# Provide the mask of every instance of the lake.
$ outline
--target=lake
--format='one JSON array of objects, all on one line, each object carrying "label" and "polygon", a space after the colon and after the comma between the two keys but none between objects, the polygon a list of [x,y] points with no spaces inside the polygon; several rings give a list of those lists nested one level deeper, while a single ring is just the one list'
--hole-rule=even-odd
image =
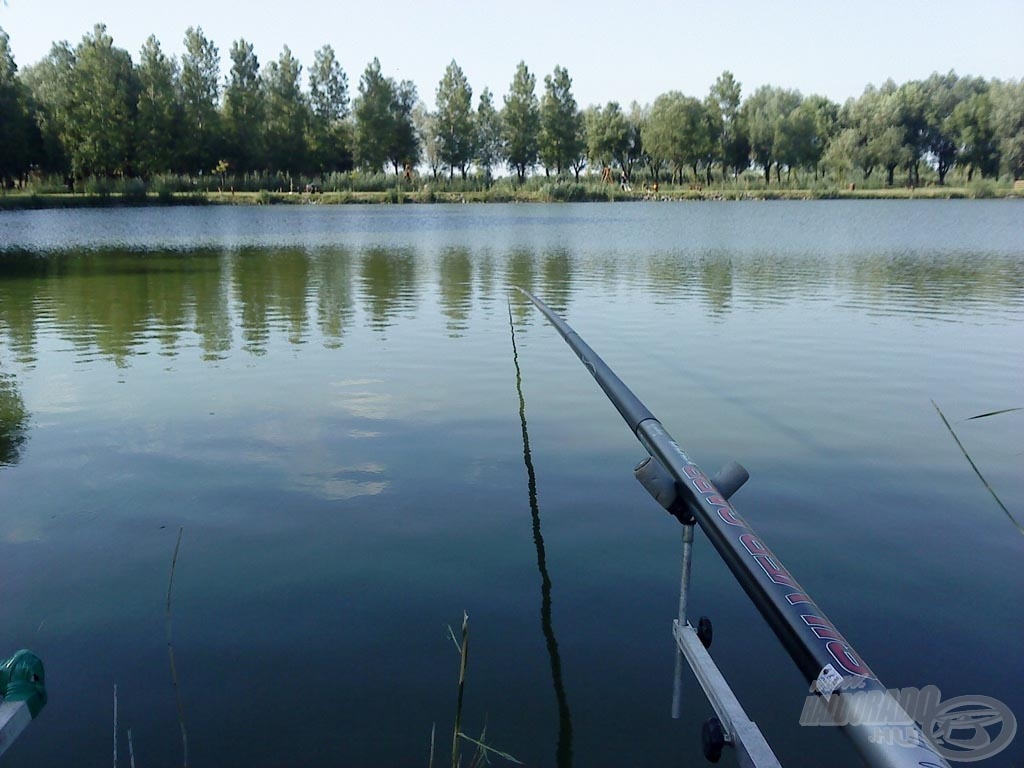
[{"label": "lake", "polygon": [[[531,765],[700,765],[699,725],[712,711],[687,672],[682,720],[670,719],[674,647],[669,628],[678,602],[680,528],[631,477],[644,451],[570,349],[513,285],[533,290],[573,325],[708,473],[734,458],[752,473],[735,505],[889,687],[937,685],[944,697],[990,695],[1023,718],[1024,535],[976,476],[931,403],[939,405],[987,482],[1018,521],[1024,520],[1024,410],[968,421],[969,417],[1024,405],[1024,201],[839,202],[210,208],[12,212],[0,214],[0,657],[28,646],[46,663],[49,704],[4,758],[7,766],[111,765],[113,688],[117,685],[120,761],[127,766],[127,727],[139,766],[181,765],[183,719],[191,765],[427,765],[433,727],[438,766],[449,762],[460,658],[449,634],[468,612],[470,643],[462,728]],[[705,538],[697,532],[690,614],[714,620],[713,656],[785,765],[860,765],[841,733],[797,724],[808,686]],[[168,586],[179,535],[170,609],[177,696],[168,656]],[[987,764],[1024,761],[1024,736]]]}]

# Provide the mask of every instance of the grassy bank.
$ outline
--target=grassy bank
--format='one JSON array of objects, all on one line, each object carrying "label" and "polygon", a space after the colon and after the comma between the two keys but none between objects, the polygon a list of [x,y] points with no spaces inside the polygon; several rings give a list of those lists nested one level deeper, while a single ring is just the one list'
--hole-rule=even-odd
[{"label": "grassy bank", "polygon": [[909,188],[831,189],[707,187],[695,188],[662,186],[657,193],[641,190],[625,191],[613,186],[574,184],[553,184],[535,188],[496,187],[488,190],[451,191],[434,189],[428,186],[417,189],[394,188],[381,191],[350,191],[315,193],[281,192],[212,192],[124,194],[88,194],[9,192],[0,196],[0,210],[7,210],[185,205],[378,204],[583,202],[741,200],[826,200],[830,199],[863,200],[894,199],[982,199],[1024,197],[1024,192],[1009,185],[983,185]]}]

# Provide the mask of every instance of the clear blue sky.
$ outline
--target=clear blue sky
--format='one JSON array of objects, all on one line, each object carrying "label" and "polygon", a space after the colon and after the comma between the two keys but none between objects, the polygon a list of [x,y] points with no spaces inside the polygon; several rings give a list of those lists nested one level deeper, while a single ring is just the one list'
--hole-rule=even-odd
[{"label": "clear blue sky", "polygon": [[180,55],[185,28],[197,24],[220,48],[223,64],[232,41],[242,36],[255,45],[261,64],[277,57],[285,43],[306,66],[319,46],[330,42],[348,75],[353,94],[365,65],[377,55],[387,76],[413,80],[429,106],[444,68],[453,58],[462,66],[476,94],[488,85],[501,100],[521,59],[537,74],[539,85],[557,63],[568,68],[580,106],[612,100],[649,102],[668,89],[702,97],[721,70],[730,69],[743,85],[745,96],[764,83],[824,94],[840,102],[891,76],[898,82],[947,71],[1007,79],[1024,77],[1024,0],[856,0],[852,2],[775,0],[617,2],[576,0],[519,0],[513,3],[449,0],[240,0],[173,0],[169,2],[105,0],[0,0],[0,24],[9,34],[16,61],[21,68],[44,57],[53,41],[68,40],[74,46],[97,21],[105,22],[116,43],[136,56],[147,35],[155,33],[167,52]]}]

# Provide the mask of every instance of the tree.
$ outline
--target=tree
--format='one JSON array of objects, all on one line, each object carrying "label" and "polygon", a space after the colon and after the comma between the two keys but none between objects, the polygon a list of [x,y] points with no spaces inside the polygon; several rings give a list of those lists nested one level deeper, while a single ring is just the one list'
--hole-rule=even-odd
[{"label": "tree", "polygon": [[359,86],[359,96],[356,101],[354,110],[355,118],[355,153],[357,162],[367,170],[379,172],[388,160],[388,152],[394,125],[392,106],[395,99],[395,84],[391,79],[383,76],[378,58],[374,58],[362,75]]},{"label": "tree", "polygon": [[819,166],[828,143],[834,133],[838,114],[838,106],[823,96],[814,95],[806,98],[801,98],[798,104],[787,114],[780,116],[776,134],[775,153],[779,163],[786,166],[789,173],[800,168],[813,170],[817,178]]},{"label": "tree", "polygon": [[24,175],[29,169],[32,159],[32,130],[34,126],[29,111],[29,95],[27,89],[17,76],[17,67],[9,47],[9,38],[5,31],[0,28],[0,149],[0,185],[5,189],[16,178]]},{"label": "tree", "polygon": [[692,168],[696,180],[699,163],[711,155],[712,140],[703,104],[699,100],[675,91],[660,95],[653,104],[644,138],[644,146],[650,156],[672,164],[679,183],[684,182],[683,168]]},{"label": "tree", "polygon": [[[919,184],[919,165],[929,146],[929,138],[927,112],[927,94],[921,81],[911,81],[901,85],[890,93],[886,93],[883,103],[883,114],[887,115],[891,125],[897,127],[902,134],[904,163],[911,185]],[[883,92],[889,91],[888,86],[883,86]],[[890,173],[890,185],[892,182],[892,174]]]},{"label": "tree", "polygon": [[822,158],[822,165],[831,172],[839,183],[844,183],[853,169],[859,167],[858,158],[862,150],[857,131],[852,128],[845,128],[830,142]]},{"label": "tree", "polygon": [[967,180],[971,181],[975,172],[979,172],[983,176],[998,176],[1000,155],[995,127],[991,95],[988,90],[973,95],[967,100],[956,105],[950,117],[950,125],[957,148],[957,163],[967,169]]},{"label": "tree", "polygon": [[743,105],[743,114],[749,134],[751,153],[756,163],[760,165],[764,171],[766,184],[770,182],[770,173],[772,166],[776,166],[776,180],[781,182],[780,149],[792,156],[785,146],[788,140],[792,145],[792,139],[783,135],[787,128],[786,122],[790,115],[801,103],[802,97],[798,91],[784,89],[766,85],[759,88]]},{"label": "tree", "polygon": [[311,150],[315,164],[321,173],[349,170],[352,166],[351,139],[349,133],[347,119],[350,113],[350,104],[347,75],[336,59],[334,50],[329,44],[315,51],[313,65],[309,72],[310,101],[312,112]]},{"label": "tree", "polygon": [[998,141],[1002,164],[1014,180],[1024,178],[1024,80],[1012,80],[1004,82],[998,80],[993,82],[990,88],[990,94],[992,102],[992,118],[996,141]]},{"label": "tree", "polygon": [[301,64],[294,58],[288,46],[284,46],[278,60],[268,65],[263,80],[266,104],[266,154],[269,169],[279,172],[300,173],[308,170],[308,156],[306,138],[310,115],[301,87]]},{"label": "tree", "polygon": [[501,117],[494,105],[493,96],[489,88],[484,88],[480,95],[476,116],[476,150],[474,159],[477,165],[484,173],[486,184],[490,183],[493,168],[503,161],[501,132],[502,128]]},{"label": "tree", "polygon": [[188,27],[184,38],[185,50],[181,60],[181,87],[183,110],[183,147],[180,169],[187,173],[201,173],[211,171],[219,158],[220,149],[218,145],[221,134],[218,109],[219,95],[219,52],[217,47],[203,35],[202,28]]},{"label": "tree", "polygon": [[633,168],[643,157],[639,123],[641,112],[639,106],[634,103],[630,115],[626,115],[617,102],[610,102],[603,107],[589,107],[585,113],[587,151],[591,162],[606,165],[614,163],[628,182],[631,178]]},{"label": "tree", "polygon": [[129,173],[133,149],[133,133],[139,89],[130,56],[127,51],[114,47],[112,37],[107,33],[105,25],[97,24],[92,33],[85,36],[75,51],[74,64],[68,78],[68,100],[65,106],[66,119],[61,134],[61,139],[69,154],[73,170],[78,177],[92,175],[109,177]]},{"label": "tree", "polygon": [[70,160],[64,147],[62,138],[67,121],[67,111],[70,99],[70,82],[76,56],[68,43],[63,42],[53,44],[49,53],[43,60],[25,69],[21,79],[28,89],[36,126],[38,146],[37,155],[41,171],[53,173],[67,173],[70,168]]},{"label": "tree", "polygon": [[449,168],[449,180],[453,177],[455,168],[459,169],[463,179],[467,178],[467,167],[473,158],[475,146],[475,124],[472,108],[472,91],[467,79],[462,70],[453,59],[446,69],[437,89],[436,96],[436,128],[438,132],[439,150],[442,163]]},{"label": "tree", "polygon": [[960,78],[951,70],[946,76],[933,73],[922,85],[925,98],[924,114],[927,149],[935,163],[940,185],[944,184],[946,175],[956,162],[960,147],[958,140],[958,124],[952,117],[957,106],[964,103],[987,89],[986,83],[979,78]]},{"label": "tree", "polygon": [[571,90],[572,81],[566,69],[556,65],[552,75],[545,76],[545,92],[540,104],[539,158],[547,171],[553,167],[558,176],[584,154],[585,145],[582,139],[582,118]]},{"label": "tree", "polygon": [[418,101],[417,91],[414,82],[407,80],[400,82],[394,90],[394,96],[390,105],[390,117],[392,128],[387,148],[387,157],[394,169],[397,176],[404,167],[412,168],[419,164],[420,156],[420,144],[413,118],[413,112]]},{"label": "tree", "polygon": [[519,183],[524,183],[527,172],[537,163],[539,149],[540,113],[539,105],[535,92],[536,79],[522,60],[517,67],[509,92],[504,98],[504,109],[503,114],[505,155],[509,164],[516,172]]},{"label": "tree", "polygon": [[413,114],[413,121],[416,128],[423,151],[423,158],[431,172],[434,181],[438,180],[440,171],[443,164],[437,119],[436,114],[429,112],[422,103],[416,105]]},{"label": "tree", "polygon": [[224,154],[233,170],[240,173],[248,173],[266,168],[263,144],[263,138],[266,116],[266,96],[261,81],[259,61],[252,45],[242,38],[232,44],[229,55],[232,63],[224,93],[223,127]]},{"label": "tree", "polygon": [[569,168],[573,171],[575,181],[579,184],[580,174],[586,167],[588,159],[586,127],[582,110],[578,111],[576,117],[575,123],[576,133],[574,144],[575,151],[570,156]]},{"label": "tree", "polygon": [[180,104],[177,98],[178,76],[175,61],[164,54],[156,37],[151,35],[142,47],[137,72],[139,84],[136,125],[136,170],[145,177],[170,172],[173,166],[179,143],[182,117]]},{"label": "tree", "polygon": [[731,168],[735,177],[749,166],[751,149],[741,109],[741,85],[727,69],[719,76],[711,87],[708,102],[717,109],[721,125],[720,131],[714,138],[716,159],[722,165],[723,175]]}]

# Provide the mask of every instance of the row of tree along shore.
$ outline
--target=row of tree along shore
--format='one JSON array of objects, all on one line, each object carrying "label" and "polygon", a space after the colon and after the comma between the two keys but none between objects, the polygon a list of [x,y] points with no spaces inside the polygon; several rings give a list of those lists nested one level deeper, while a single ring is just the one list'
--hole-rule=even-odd
[{"label": "row of tree along shore", "polygon": [[100,23],[75,46],[57,42],[43,60],[18,71],[6,35],[0,29],[0,180],[5,191],[20,190],[25,205],[57,204],[51,197],[75,191],[139,202],[272,202],[297,198],[336,201],[595,199],[686,197],[997,196],[1019,193],[1024,170],[1024,83],[936,73],[924,80],[867,86],[863,94],[840,105],[825,97],[767,85],[743,98],[740,83],[726,70],[702,99],[671,91],[646,104],[577,107],[569,72],[557,65],[538,90],[537,76],[520,62],[500,106],[487,87],[474,100],[469,80],[453,60],[436,87],[434,111],[422,104],[415,84],[385,76],[376,58],[365,68],[352,98],[346,74],[329,44],[318,49],[307,72],[286,46],[277,60],[261,67],[252,45],[241,38],[230,46],[230,71],[222,83],[220,50],[197,28],[188,28],[180,60],[165,54],[155,36],[147,39],[135,63]]}]

